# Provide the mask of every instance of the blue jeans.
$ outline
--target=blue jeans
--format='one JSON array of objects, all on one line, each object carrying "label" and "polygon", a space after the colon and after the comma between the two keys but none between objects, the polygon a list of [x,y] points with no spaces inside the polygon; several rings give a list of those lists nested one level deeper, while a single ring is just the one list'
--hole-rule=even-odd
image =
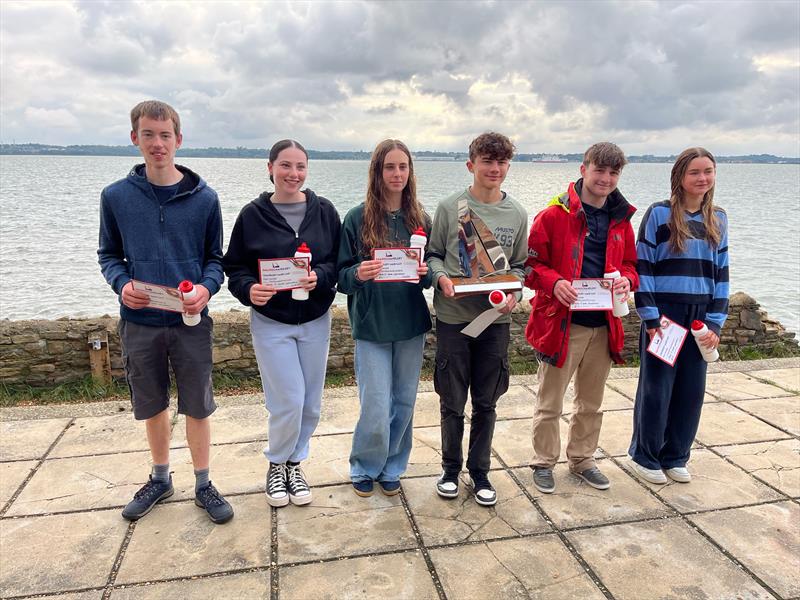
[{"label": "blue jeans", "polygon": [[397,481],[406,469],[412,446],[412,420],[423,357],[425,333],[408,340],[384,343],[355,340],[355,369],[361,409],[359,419],[355,429],[350,459],[350,471],[352,481],[373,480],[385,482]]}]

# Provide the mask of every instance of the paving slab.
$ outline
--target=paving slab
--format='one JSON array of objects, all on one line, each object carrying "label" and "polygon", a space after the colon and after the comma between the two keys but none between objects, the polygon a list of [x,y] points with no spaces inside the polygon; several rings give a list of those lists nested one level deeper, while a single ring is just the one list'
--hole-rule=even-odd
[{"label": "paving slab", "polygon": [[765,583],[784,598],[800,596],[800,506],[792,502],[779,503],[726,510],[692,516],[690,520],[699,526],[722,547],[753,572]]},{"label": "paving slab", "polygon": [[532,538],[505,540],[430,550],[430,554],[447,597],[456,599],[477,598],[527,598],[532,599],[571,600],[575,598],[600,600],[605,598],[556,535],[549,534]]},{"label": "paving slab", "polygon": [[[607,386],[619,392],[634,402],[638,385],[638,378],[618,379],[609,378]],[[707,392],[704,396],[704,403],[711,403],[719,401],[717,398],[709,394],[707,387]]]},{"label": "paving slab", "polygon": [[47,419],[6,421],[0,422],[0,461],[39,459],[43,456],[71,420],[65,417],[64,419]]},{"label": "paving slab", "polygon": [[205,599],[224,598],[254,599],[259,598],[267,600],[270,598],[270,574],[268,569],[258,571],[222,576],[207,577],[199,579],[164,582],[147,585],[134,585],[127,587],[113,589],[109,598],[115,600],[173,600],[201,598]]},{"label": "paving slab", "polygon": [[180,576],[191,576],[222,572],[229,570],[268,566],[270,562],[270,511],[262,494],[229,498],[236,513],[233,520],[223,525],[216,525],[210,521],[205,511],[195,506],[192,502],[170,503],[156,507],[151,513],[137,522],[117,575],[116,584],[150,581]]},{"label": "paving slab", "polygon": [[[499,457],[510,467],[529,466],[533,459],[532,432],[532,418],[509,421],[500,422],[496,423],[492,447]],[[566,449],[568,430],[568,425],[563,419],[559,419],[560,443],[560,450],[558,462],[566,462]]]},{"label": "paving slab", "polygon": [[[262,440],[250,443],[215,445],[210,448],[210,479],[222,494],[263,492],[265,488],[265,479],[268,463],[262,452],[265,444]],[[189,448],[171,449],[170,462],[175,490],[173,501],[193,499],[195,482],[194,469]]]},{"label": "paving slab", "polygon": [[[440,426],[434,427],[421,427],[413,429],[413,442],[410,460],[418,465],[414,474],[441,474],[442,470],[441,459],[441,433]],[[468,451],[469,425],[466,423],[462,444],[462,451],[465,462]],[[499,467],[496,460],[492,460],[492,468]],[[411,472],[406,475],[412,476]]]},{"label": "paving slab", "polygon": [[115,415],[77,418],[67,429],[48,457],[55,458],[149,450],[143,421],[136,421],[131,414],[124,414]]},{"label": "paving slab", "polygon": [[47,600],[101,600],[105,589],[100,589],[96,590],[73,593],[61,594],[46,596]]},{"label": "paving slab", "polygon": [[[605,386],[602,404],[602,410],[607,412],[610,411],[632,409],[634,404],[631,399],[610,387]],[[568,402],[565,398],[562,414],[568,415],[572,413],[573,409],[573,402],[571,398]]]},{"label": "paving slab", "polygon": [[728,373],[711,373],[707,375],[706,391],[720,400],[724,401],[785,396],[786,391],[778,387],[764,383],[742,372],[730,372]]},{"label": "paving slab", "polygon": [[[732,598],[765,599],[774,597],[732,563],[709,542],[679,519],[669,519],[630,524],[622,524],[570,532],[566,535],[615,598],[619,600],[642,600],[672,598]],[[668,574],[681,574],[673,578]]]},{"label": "paving slab", "polygon": [[717,403],[704,406],[696,438],[699,442],[711,446],[763,441],[788,438],[787,434],[750,415],[736,407],[726,403]]},{"label": "paving slab", "polygon": [[8,516],[27,515],[116,507],[125,505],[146,481],[150,470],[150,452],[129,453],[45,460],[7,512]]},{"label": "paving slab", "polygon": [[38,463],[38,461],[20,461],[14,462],[0,463],[0,509],[4,506]]},{"label": "paving slab", "polygon": [[326,393],[323,397],[320,421],[314,434],[352,433],[358,420],[360,412],[360,406],[357,388],[346,388],[347,395],[337,396],[330,396]]},{"label": "paving slab", "polygon": [[758,477],[788,495],[794,497],[800,497],[800,441],[792,439],[778,441],[718,447],[714,449],[751,474]]},{"label": "paving slab", "polygon": [[[738,468],[707,450],[693,451],[688,466],[693,480],[689,483],[670,482],[666,485],[655,485],[639,480],[640,482],[654,490],[657,495],[669,505],[682,513],[704,510],[726,508],[767,501],[781,499],[781,495],[769,488]],[[630,472],[630,461],[624,461],[623,466]]]},{"label": "paving slab", "polygon": [[416,428],[413,431],[413,442],[408,467],[404,477],[422,476],[427,475],[438,475],[442,473],[441,454],[441,439],[440,428],[438,427]]},{"label": "paving slab", "polygon": [[609,490],[596,490],[568,471],[567,467],[557,467],[554,471],[556,490],[551,494],[544,494],[538,491],[533,484],[533,478],[531,469],[519,469],[514,472],[545,513],[550,517],[557,527],[562,529],[673,515],[674,511],[661,502],[635,481],[622,469],[610,460],[598,460],[598,466],[609,479],[611,486]]},{"label": "paving slab", "polygon": [[396,554],[354,558],[343,560],[280,568],[280,599],[285,600],[360,600],[374,598],[419,600],[437,600],[438,596],[423,557],[419,551]]},{"label": "paving slab", "polygon": [[474,501],[468,476],[462,475],[459,497],[451,500],[439,497],[435,489],[436,478],[422,478],[403,481],[403,487],[407,501],[426,545],[448,544],[543,532],[551,529],[521,490],[504,470],[489,473],[491,481],[497,492],[499,502],[493,507],[482,507]]},{"label": "paving slab", "polygon": [[796,368],[784,368],[780,369],[772,369],[752,371],[748,373],[752,377],[765,380],[783,388],[792,391],[796,393],[800,393],[800,369]]},{"label": "paving slab", "polygon": [[790,396],[777,398],[746,400],[733,402],[734,405],[749,413],[754,415],[796,436],[800,436],[800,396]]},{"label": "paving slab", "polygon": [[[250,405],[221,406],[214,412],[210,418],[212,444],[219,444],[235,442],[246,442],[267,439],[268,423],[268,413],[262,404],[248,404]],[[173,429],[171,447],[181,447],[187,445],[185,428],[185,419],[184,415],[179,415]]]},{"label": "paving slab", "polygon": [[408,549],[416,546],[416,541],[399,495],[387,497],[378,491],[370,498],[361,498],[354,493],[350,485],[315,489],[314,498],[311,504],[299,507],[292,505],[278,509],[278,558],[280,564],[358,555],[379,551]]},{"label": "paving slab", "polygon": [[515,386],[510,386],[506,394],[502,395],[498,400],[496,408],[497,416],[498,420],[532,417],[535,396],[535,392],[526,386],[517,385]]},{"label": "paving slab", "polygon": [[105,585],[128,526],[117,511],[97,511],[75,514],[0,520],[0,545],[3,549],[2,567],[0,571],[0,588],[4,596],[27,595],[74,590]]},{"label": "paving slab", "polygon": [[440,406],[440,402],[438,394],[434,392],[420,392],[417,396],[413,418],[413,426],[418,427],[439,426],[441,421]]},{"label": "paving slab", "polygon": [[623,456],[627,455],[631,440],[633,423],[633,410],[619,410],[617,411],[605,411],[600,432],[599,443],[600,448],[609,456]]}]

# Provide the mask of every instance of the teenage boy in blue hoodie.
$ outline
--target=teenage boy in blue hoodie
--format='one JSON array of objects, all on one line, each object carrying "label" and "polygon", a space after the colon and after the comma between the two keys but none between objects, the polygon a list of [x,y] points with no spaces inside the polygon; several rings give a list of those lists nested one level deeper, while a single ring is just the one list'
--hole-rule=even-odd
[{"label": "teenage boy in blue hoodie", "polygon": [[[210,428],[209,417],[215,410],[211,382],[212,360],[212,321],[205,306],[223,282],[221,209],[216,193],[195,173],[173,161],[182,141],[179,116],[173,108],[160,101],[145,101],[131,110],[131,140],[139,149],[145,162],[133,168],[127,177],[105,188],[101,195],[99,261],[104,278],[120,297],[120,334],[123,361],[135,419],[144,421],[153,463],[151,476],[122,511],[123,518],[134,521],[148,513],[155,504],[175,493],[169,468],[170,417],[169,410],[169,368],[171,364],[178,392],[178,412],[185,415],[187,439],[195,472],[195,505],[205,509],[214,523],[225,523],[233,517],[233,509],[209,481]],[[201,322],[193,327],[184,324],[180,313],[148,308],[149,295],[134,288],[133,280],[175,288],[184,279],[192,282],[197,293],[192,299],[183,300],[183,311],[191,315],[201,314]]]}]

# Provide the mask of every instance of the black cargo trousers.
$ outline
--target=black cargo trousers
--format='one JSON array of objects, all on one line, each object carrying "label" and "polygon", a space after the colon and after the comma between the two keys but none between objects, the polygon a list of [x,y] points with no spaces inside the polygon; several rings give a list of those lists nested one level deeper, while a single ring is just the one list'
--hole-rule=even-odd
[{"label": "black cargo trousers", "polygon": [[509,382],[508,348],[510,337],[510,323],[492,324],[475,339],[460,333],[466,324],[449,324],[436,319],[437,346],[434,387],[440,399],[442,454],[442,466],[446,474],[459,474],[463,464],[462,442],[464,430],[464,412],[469,389],[472,405],[468,454],[466,466],[470,473],[488,473],[490,466],[490,455],[496,417],[496,404],[499,397],[507,391]]}]

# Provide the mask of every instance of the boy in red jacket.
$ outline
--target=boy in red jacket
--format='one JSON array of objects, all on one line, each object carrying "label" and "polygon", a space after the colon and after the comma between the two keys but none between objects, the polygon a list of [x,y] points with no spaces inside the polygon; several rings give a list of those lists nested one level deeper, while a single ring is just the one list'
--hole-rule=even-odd
[{"label": "boy in red jacket", "polygon": [[570,471],[598,490],[609,489],[610,483],[597,467],[594,458],[602,421],[601,406],[605,384],[612,362],[622,363],[623,331],[621,320],[609,311],[570,311],[570,305],[578,298],[571,281],[578,278],[598,278],[617,270],[622,274],[614,282],[614,293],[627,295],[638,287],[637,260],[634,235],[630,220],[635,210],[617,189],[620,174],[627,161],[621,149],[613,143],[594,144],[586,152],[580,168],[581,179],[570,184],[566,192],[554,198],[535,218],[529,235],[525,285],[536,292],[526,330],[527,340],[535,350],[539,361],[538,384],[533,423],[534,485],[542,493],[552,493],[555,488],[553,472],[560,450],[559,422],[565,393],[571,378],[575,375],[575,400],[569,427],[569,438],[566,450]]}]

